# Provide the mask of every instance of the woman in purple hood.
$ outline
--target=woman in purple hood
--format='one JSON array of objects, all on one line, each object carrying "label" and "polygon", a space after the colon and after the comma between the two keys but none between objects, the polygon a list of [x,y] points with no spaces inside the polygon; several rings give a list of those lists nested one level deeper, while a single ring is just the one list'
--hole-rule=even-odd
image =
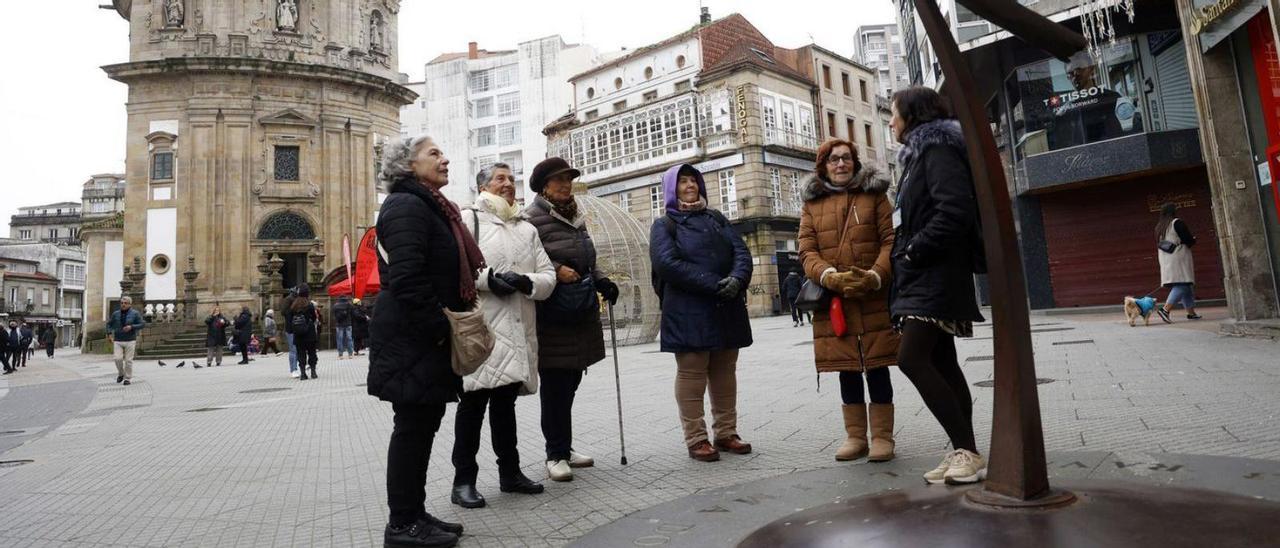
[{"label": "woman in purple hood", "polygon": [[[668,169],[663,178],[666,215],[655,222],[651,230],[650,247],[655,286],[662,308],[661,351],[675,353],[677,367],[675,394],[687,449],[691,458],[702,461],[717,461],[722,450],[738,454],[751,453],[751,446],[738,436],[736,406],[736,365],[739,349],[752,344],[745,294],[752,275],[752,259],[742,238],[721,213],[708,207],[707,192],[702,174],[690,165],[684,164]],[[704,393],[710,392],[714,437],[709,438],[704,420]]]}]

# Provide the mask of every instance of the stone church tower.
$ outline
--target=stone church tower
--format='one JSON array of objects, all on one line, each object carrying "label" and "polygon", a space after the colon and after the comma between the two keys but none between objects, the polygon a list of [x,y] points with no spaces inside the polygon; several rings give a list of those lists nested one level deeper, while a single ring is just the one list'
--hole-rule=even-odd
[{"label": "stone church tower", "polygon": [[258,311],[259,266],[266,252],[282,257],[285,288],[305,280],[315,265],[327,273],[341,266],[343,234],[358,242],[363,229],[372,225],[377,206],[375,176],[381,143],[399,134],[399,107],[413,101],[416,95],[402,84],[397,70],[396,33],[400,0],[113,0],[113,8],[131,24],[129,62],[103,67],[109,76],[128,85],[126,211],[123,226],[124,265],[141,264],[145,277],[134,271],[149,303],[182,300],[187,257],[194,257],[202,315],[209,303],[218,302],[225,308],[245,304]]}]

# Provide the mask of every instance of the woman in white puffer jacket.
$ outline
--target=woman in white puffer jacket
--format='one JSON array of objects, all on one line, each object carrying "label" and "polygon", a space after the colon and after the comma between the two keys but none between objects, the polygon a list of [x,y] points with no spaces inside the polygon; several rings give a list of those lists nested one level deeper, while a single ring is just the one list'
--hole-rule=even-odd
[{"label": "woman in white puffer jacket", "polygon": [[476,460],[486,405],[490,411],[492,442],[498,465],[501,491],[534,494],[543,492],[543,486],[527,478],[520,469],[514,404],[517,396],[536,393],[538,383],[537,370],[538,348],[535,301],[549,298],[556,285],[555,270],[542,245],[536,228],[525,219],[515,203],[515,186],[510,168],[504,164],[496,164],[477,175],[477,182],[481,191],[474,205],[462,214],[463,225],[474,234],[489,268],[478,276],[479,301],[487,323],[495,336],[495,346],[491,355],[477,371],[463,378],[464,391],[456,412],[455,441],[452,456],[456,476],[450,501],[466,508],[483,508],[486,499],[474,488],[479,469]]}]

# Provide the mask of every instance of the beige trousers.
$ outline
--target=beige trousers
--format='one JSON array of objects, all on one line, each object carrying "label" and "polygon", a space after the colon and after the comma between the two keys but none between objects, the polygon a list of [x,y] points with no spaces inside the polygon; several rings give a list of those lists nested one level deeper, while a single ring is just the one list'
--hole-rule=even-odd
[{"label": "beige trousers", "polygon": [[129,341],[125,342],[117,341],[113,343],[113,355],[119,376],[123,376],[125,380],[131,380],[132,374],[132,367],[135,355],[136,341]]},{"label": "beige trousers", "polygon": [[709,440],[704,419],[704,393],[709,392],[715,439],[725,439],[736,435],[736,365],[738,349],[724,351],[676,353],[677,372],[675,383],[675,396],[687,446],[691,447],[699,442]]}]

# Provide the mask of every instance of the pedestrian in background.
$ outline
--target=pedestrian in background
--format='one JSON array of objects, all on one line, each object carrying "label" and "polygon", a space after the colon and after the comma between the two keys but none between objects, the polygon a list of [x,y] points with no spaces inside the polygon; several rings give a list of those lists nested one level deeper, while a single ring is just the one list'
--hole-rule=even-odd
[{"label": "pedestrian in background", "polygon": [[352,318],[352,329],[354,349],[354,355],[359,356],[361,355],[368,339],[369,333],[369,313],[367,308],[361,301],[361,299],[353,299]]},{"label": "pedestrian in background", "polygon": [[1182,304],[1186,311],[1188,320],[1198,320],[1203,317],[1197,314],[1194,293],[1195,278],[1193,257],[1191,249],[1196,243],[1196,239],[1184,221],[1178,218],[1176,204],[1168,203],[1162,207],[1160,218],[1155,230],[1158,248],[1157,253],[1163,286],[1171,289],[1164,305],[1156,309],[1164,323],[1171,323],[1170,314],[1176,305]]},{"label": "pedestrian in background", "polygon": [[131,297],[123,296],[120,302],[120,308],[111,315],[106,327],[108,338],[113,348],[113,355],[118,373],[116,383],[131,384],[132,370],[136,347],[136,341],[138,334],[146,325],[140,314],[135,310],[131,308],[132,302]]},{"label": "pedestrian in background", "polygon": [[55,345],[57,337],[56,329],[51,325],[47,325],[41,333],[39,339],[40,343],[44,348],[48,358],[53,358],[55,351]]},{"label": "pedestrian in background", "polygon": [[783,278],[781,296],[789,308],[793,319],[793,327],[803,326],[808,312],[799,310],[794,304],[799,295],[802,287],[804,278],[797,270],[792,270]]},{"label": "pedestrian in background", "polygon": [[891,127],[896,139],[903,144],[898,160],[904,171],[898,187],[897,208],[893,214],[896,230],[892,254],[893,280],[890,295],[891,316],[902,335],[898,358],[899,367],[917,388],[926,405],[947,433],[954,450],[946,455],[939,466],[923,475],[928,483],[966,484],[983,480],[987,463],[977,450],[972,419],[972,397],[956,356],[955,337],[972,337],[973,322],[983,321],[975,297],[974,274],[987,271],[976,198],[962,130],[937,92],[923,86],[897,91],[893,97]]},{"label": "pedestrian in background", "polygon": [[219,305],[215,305],[205,320],[206,330],[206,367],[214,365],[220,366],[224,352],[223,348],[227,340],[226,330],[230,323],[222,313]]},{"label": "pedestrian in background", "polygon": [[297,350],[290,320],[290,312],[293,302],[297,297],[296,287],[290,289],[282,302],[282,315],[285,335],[288,348],[290,372],[290,376],[294,378],[299,378],[300,374],[297,364]]},{"label": "pedestrian in background", "polygon": [[242,356],[242,360],[236,364],[244,365],[249,363],[249,354],[252,350],[250,344],[252,337],[252,314],[247,306],[242,306],[242,309],[234,322],[236,344]]},{"label": "pedestrian in background", "polygon": [[[722,213],[708,207],[706,186],[702,174],[689,164],[670,167],[664,174],[665,217],[657,219],[651,227],[650,242],[651,265],[659,280],[655,284],[661,304],[661,351],[674,353],[677,368],[674,391],[688,456],[703,462],[719,461],[721,450],[737,454],[749,454],[753,448],[738,435],[736,403],[736,365],[740,349],[752,345],[752,337],[746,304],[746,289],[750,283],[753,269],[751,256],[742,238]],[[714,436],[709,438],[704,418],[704,398],[709,392]]]},{"label": "pedestrian in background", "polygon": [[569,481],[574,477],[571,468],[594,466],[593,458],[572,450],[572,408],[577,389],[587,368],[605,357],[603,332],[598,294],[611,304],[617,301],[619,288],[597,268],[595,247],[587,231],[586,220],[574,198],[572,181],[582,173],[560,158],[553,156],[535,165],[529,180],[530,187],[537,195],[524,212],[537,229],[544,248],[556,269],[557,283],[552,295],[537,305],[538,365],[541,383],[540,401],[542,410],[541,424],[546,442],[546,465],[549,477],[555,481]]},{"label": "pedestrian in background", "polygon": [[24,321],[20,321],[18,326],[19,336],[18,361],[16,367],[26,367],[26,363],[32,357],[34,350],[32,346],[35,337],[29,324]]},{"label": "pedestrian in background", "polygon": [[278,346],[278,327],[274,317],[274,310],[268,309],[264,315],[264,330],[263,332],[264,338],[261,350],[261,355],[266,355],[270,349],[277,357],[280,353]]},{"label": "pedestrian in background", "polygon": [[14,359],[13,355],[20,339],[20,334],[17,330],[17,325],[16,321],[10,320],[7,326],[0,326],[0,363],[2,363],[4,368],[4,374],[9,374],[16,371],[16,366],[12,365]]},{"label": "pedestrian in background", "polygon": [[352,305],[349,297],[341,296],[332,308],[332,312],[336,338],[336,343],[338,354],[338,359],[344,359],[344,351],[346,355],[346,359],[350,359],[354,353],[354,347],[352,337]]},{"label": "pedestrian in background", "polygon": [[[874,168],[859,162],[855,144],[844,139],[829,139],[818,148],[814,175],[803,185],[803,204],[799,232],[799,255],[809,279],[823,286],[840,307],[819,307],[812,322],[815,363],[818,372],[838,372],[846,439],[834,454],[837,461],[850,461],[866,456],[872,462],[890,461],[895,455],[893,390],[888,366],[896,364],[900,337],[892,328],[888,304],[891,269],[890,255],[894,242],[893,209],[886,195],[888,183],[880,178]],[[868,406],[864,385],[871,398]],[[868,446],[868,427],[872,439]]]},{"label": "pedestrian in background", "polygon": [[451,502],[467,508],[485,507],[486,499],[475,489],[479,467],[476,461],[485,414],[488,407],[492,447],[497,459],[500,491],[533,494],[543,493],[544,486],[526,477],[520,469],[515,404],[517,396],[534,394],[538,388],[538,348],[535,301],[546,299],[555,289],[555,270],[540,241],[537,229],[525,219],[515,202],[515,181],[508,164],[498,163],[481,171],[476,178],[480,192],[474,206],[462,212],[463,224],[476,240],[488,266],[477,278],[479,301],[486,323],[495,337],[495,346],[489,357],[474,373],[463,377],[463,392],[456,412],[455,435],[452,457],[455,473]]},{"label": "pedestrian in background", "polygon": [[462,388],[461,378],[453,371],[451,353],[451,327],[444,311],[469,311],[477,301],[476,274],[485,265],[482,254],[462,223],[459,209],[439,191],[448,181],[449,160],[429,136],[394,140],[386,146],[379,178],[382,192],[388,193],[376,218],[376,232],[380,249],[378,265],[382,288],[370,327],[370,359],[367,387],[368,393],[392,404],[394,424],[388,449],[386,486],[390,516],[383,538],[386,545],[413,546],[453,546],[463,531],[462,525],[439,520],[425,510],[425,486],[433,442],[448,403],[457,401]]},{"label": "pedestrian in background", "polygon": [[311,379],[318,379],[316,368],[318,364],[317,348],[319,323],[318,312],[315,304],[310,298],[310,290],[308,285],[304,283],[297,287],[297,295],[290,304],[288,319],[293,335],[293,343],[296,348],[300,380],[308,380],[307,368],[310,367]]}]

